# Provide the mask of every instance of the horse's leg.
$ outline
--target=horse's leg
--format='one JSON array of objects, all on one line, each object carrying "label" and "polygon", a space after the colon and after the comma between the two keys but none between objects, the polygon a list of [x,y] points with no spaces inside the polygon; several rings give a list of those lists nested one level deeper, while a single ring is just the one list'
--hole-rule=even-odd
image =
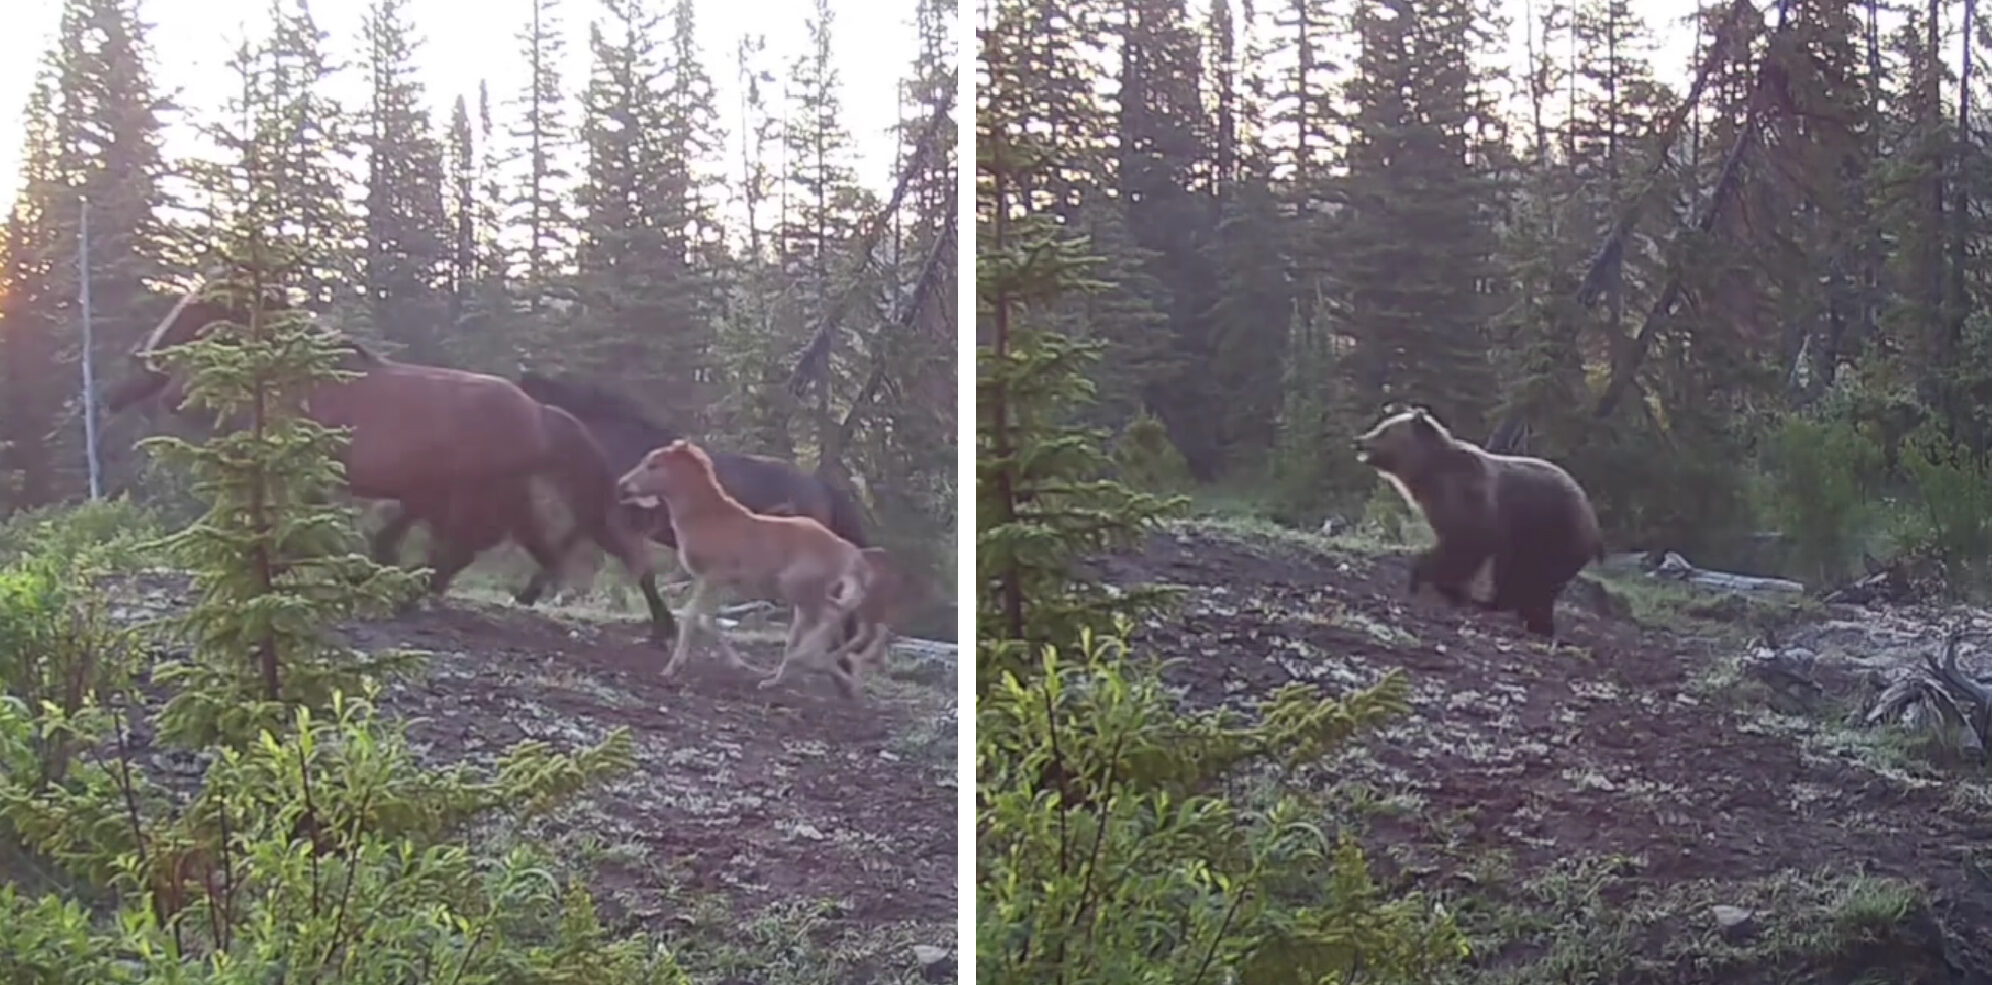
[{"label": "horse's leg", "polygon": [[440,598],[445,595],[452,580],[469,565],[476,556],[477,548],[470,546],[458,535],[459,531],[451,529],[444,523],[434,524],[434,534],[429,552],[428,565],[432,570],[429,589],[432,596]]},{"label": "horse's leg", "polygon": [[602,526],[593,532],[600,547],[619,559],[640,587],[648,608],[650,625],[649,640],[662,643],[668,637],[677,635],[677,629],[673,615],[659,594],[656,575],[644,536],[628,529],[626,537],[614,536],[608,528]]},{"label": "horse's leg", "polygon": [[396,566],[399,556],[401,543],[411,527],[420,517],[402,500],[390,508],[394,511],[389,521],[370,538],[371,556],[375,564],[387,567]]},{"label": "horse's leg", "polygon": [[676,634],[675,645],[671,656],[662,671],[663,676],[670,679],[674,677],[686,660],[691,648],[692,638],[696,630],[707,622],[706,612],[714,606],[710,581],[697,575],[689,598],[680,615],[681,626]]},{"label": "horse's leg", "polygon": [[759,684],[760,689],[772,688],[785,676],[788,667],[796,662],[827,670],[838,677],[837,668],[842,660],[836,640],[842,625],[837,613],[822,602],[810,607],[794,606],[794,613],[783,656],[777,669]]},{"label": "horse's leg", "polygon": [[859,673],[861,669],[877,663],[886,650],[888,636],[886,627],[869,621],[836,648],[822,667],[834,680],[844,697],[852,701],[859,698]]},{"label": "horse's leg", "polygon": [[[816,640],[820,635],[816,630],[821,617],[816,610],[809,615],[805,607],[795,606],[784,650],[779,665],[757,684],[758,690],[767,690],[778,685],[785,677],[801,650],[802,637],[809,635]],[[807,634],[803,630],[809,621],[815,628],[814,632]]]},{"label": "horse's leg", "polygon": [[527,478],[509,478],[493,487],[493,494],[497,497],[496,506],[504,520],[505,529],[537,563],[538,569],[528,585],[515,595],[516,604],[532,607],[550,578],[560,575],[565,558],[577,539],[573,532],[559,547],[551,544],[535,509],[532,493]]},{"label": "horse's leg", "polygon": [[[588,533],[580,526],[572,528],[551,552],[554,562],[544,561],[543,557],[530,548],[530,553],[536,557],[539,567],[528,583],[515,596],[516,602],[524,606],[534,606],[546,591],[550,583],[560,574],[562,561],[570,557],[575,547]],[[540,538],[541,534],[538,526],[534,537]],[[526,509],[532,511],[531,499]],[[518,531],[515,539],[520,540]],[[528,542],[522,541],[524,548]]]},{"label": "horse's leg", "polygon": [[666,642],[666,636],[677,632],[673,616],[662,596],[658,587],[656,573],[649,569],[638,580],[639,588],[648,608],[651,626],[649,641],[659,644]]}]

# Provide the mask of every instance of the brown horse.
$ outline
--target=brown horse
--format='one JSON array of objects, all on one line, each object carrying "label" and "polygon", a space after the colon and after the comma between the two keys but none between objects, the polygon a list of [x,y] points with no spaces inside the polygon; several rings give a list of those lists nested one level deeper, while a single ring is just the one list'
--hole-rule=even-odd
[{"label": "brown horse", "polygon": [[[434,527],[432,592],[440,595],[475,554],[511,535],[545,568],[555,569],[560,560],[532,507],[531,481],[546,478],[560,491],[580,531],[627,566],[647,598],[654,640],[664,640],[675,632],[673,617],[657,593],[645,536],[616,505],[615,474],[600,446],[572,415],[536,401],[511,382],[488,374],[390,361],[349,340],[351,379],[315,384],[304,397],[305,414],[323,426],[351,429],[342,458],[350,494],[363,499],[391,500]],[[160,349],[193,341],[215,322],[249,317],[204,293],[198,282],[130,355],[137,372],[107,395],[107,410],[113,414],[157,394],[176,414],[183,411],[184,382],[160,367],[154,357]],[[266,308],[283,308],[283,299],[273,299]]]},{"label": "brown horse", "polygon": [[[708,452],[723,490],[756,514],[808,516],[857,547],[868,547],[863,516],[855,501],[831,483],[783,460],[716,449]],[[602,445],[616,471],[630,471],[649,453],[686,436],[656,423],[635,403],[620,393],[589,383],[525,373],[518,382],[523,391],[538,401],[566,410],[586,426]],[[671,549],[677,546],[665,513],[628,506],[635,524],[646,526],[655,541]],[[521,592],[529,600],[540,597],[549,573],[541,571]]]}]

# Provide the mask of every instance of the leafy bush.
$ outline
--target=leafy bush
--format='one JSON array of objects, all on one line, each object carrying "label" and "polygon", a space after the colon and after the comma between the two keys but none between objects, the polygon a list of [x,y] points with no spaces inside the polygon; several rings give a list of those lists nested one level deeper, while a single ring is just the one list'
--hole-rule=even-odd
[{"label": "leafy bush", "polygon": [[146,560],[145,546],[158,535],[161,526],[153,509],[123,497],[77,505],[43,507],[14,514],[0,525],[0,560],[16,560],[33,556],[62,562],[69,570],[124,570]]},{"label": "leafy bush", "polygon": [[[0,981],[246,984],[269,981],[549,983],[685,982],[671,957],[634,940],[608,939],[583,888],[558,877],[545,859],[526,847],[485,855],[451,843],[447,836],[472,816],[498,808],[518,817],[541,811],[631,764],[629,737],[622,732],[576,756],[559,756],[529,744],[504,757],[491,778],[473,779],[464,769],[426,770],[417,767],[400,729],[379,720],[368,702],[336,698],[328,720],[298,707],[292,728],[214,758],[198,792],[186,801],[148,782],[126,755],[80,763],[67,783],[36,792],[11,770],[0,781],[0,815],[39,852],[114,895],[108,918],[52,895],[31,900],[10,888],[0,891]],[[37,724],[25,704],[0,702],[0,762],[23,762]]]},{"label": "leafy bush", "polygon": [[1869,532],[1876,526],[1875,495],[1885,464],[1863,430],[1850,420],[1821,415],[1793,415],[1782,418],[1762,441],[1764,471],[1759,482],[1774,522],[1790,543],[1799,574],[1819,584],[1837,581],[1851,574]]},{"label": "leafy bush", "polygon": [[1192,481],[1187,460],[1174,444],[1164,423],[1157,416],[1141,411],[1122,431],[1112,453],[1119,477],[1136,488],[1158,492],[1173,492],[1187,488]]},{"label": "leafy bush", "polygon": [[1899,548],[1927,554],[1940,560],[1962,590],[1989,591],[1991,582],[1991,458],[1986,449],[1971,449],[1949,440],[1934,421],[1926,423],[1903,441],[1897,463],[1913,483],[1918,510],[1899,533]]},{"label": "leafy bush", "polygon": [[1266,699],[1253,719],[1224,710],[1179,714],[1153,666],[1130,658],[1122,638],[1096,639],[1086,631],[1072,653],[1045,647],[1038,673],[1025,680],[1010,674],[980,703],[978,728],[979,812],[978,981],[999,983],[1254,982],[1428,982],[1466,956],[1465,943],[1451,920],[1417,894],[1391,899],[1374,884],[1357,843],[1347,833],[1324,830],[1324,812],[1289,794],[1255,799],[1222,786],[1224,777],[1242,772],[1278,774],[1336,751],[1362,731],[1407,712],[1408,683],[1399,673],[1342,698],[1323,698],[1312,685],[1291,683]]}]

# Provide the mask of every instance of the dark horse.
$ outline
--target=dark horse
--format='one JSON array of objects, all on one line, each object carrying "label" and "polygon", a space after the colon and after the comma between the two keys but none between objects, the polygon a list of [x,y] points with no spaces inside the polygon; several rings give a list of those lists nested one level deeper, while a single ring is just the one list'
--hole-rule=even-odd
[{"label": "dark horse", "polygon": [[[460,370],[395,362],[347,339],[354,379],[316,384],[305,394],[305,414],[323,426],[351,429],[342,457],[349,491],[359,499],[395,500],[408,516],[431,523],[437,534],[431,546],[432,592],[439,595],[477,553],[512,535],[546,571],[557,569],[564,554],[553,549],[534,508],[531,481],[549,479],[560,492],[576,524],[566,543],[588,537],[623,563],[646,594],[655,640],[670,638],[676,627],[656,589],[644,535],[618,507],[615,485],[619,475],[589,431],[568,412],[538,402],[509,380]],[[198,283],[130,354],[136,373],[109,393],[106,408],[113,414],[157,394],[176,414],[183,411],[184,383],[156,364],[155,351],[194,340],[214,322],[248,317],[204,295]],[[395,540],[386,530],[374,537],[373,550],[379,563],[393,563]],[[267,310],[285,306],[281,297],[267,302]]]},{"label": "dark horse", "polygon": [[[854,502],[831,484],[784,461],[769,457],[717,451],[710,453],[723,489],[754,513],[809,516],[857,547],[868,547],[862,515]],[[622,475],[653,450],[684,436],[651,420],[643,409],[622,395],[594,385],[524,373],[518,385],[522,391],[542,403],[569,412],[587,428],[605,450],[615,471]],[[678,546],[663,510],[652,511],[621,503],[630,524],[647,530],[655,541],[667,547]],[[543,595],[555,569],[545,564],[515,598],[530,606]],[[383,534],[399,538],[417,518],[408,514],[392,519]],[[573,534],[556,552],[564,557],[579,536]]]}]

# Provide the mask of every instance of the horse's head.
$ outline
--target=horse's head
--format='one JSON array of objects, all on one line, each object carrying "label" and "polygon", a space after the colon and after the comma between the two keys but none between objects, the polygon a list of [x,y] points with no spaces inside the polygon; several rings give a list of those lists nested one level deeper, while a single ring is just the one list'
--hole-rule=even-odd
[{"label": "horse's head", "polygon": [[617,482],[620,501],[646,508],[657,508],[664,499],[670,508],[678,501],[707,490],[721,494],[711,459],[702,448],[684,439],[679,439],[650,452]]},{"label": "horse's head", "polygon": [[[178,410],[184,397],[183,385],[173,373],[160,365],[157,353],[196,340],[218,321],[242,321],[248,315],[207,288],[223,271],[213,268],[196,280],[155,327],[128,353],[132,374],[107,394],[106,409],[114,415],[135,403],[157,395],[172,409]],[[267,292],[266,308],[283,308],[285,303],[281,292]]]}]

